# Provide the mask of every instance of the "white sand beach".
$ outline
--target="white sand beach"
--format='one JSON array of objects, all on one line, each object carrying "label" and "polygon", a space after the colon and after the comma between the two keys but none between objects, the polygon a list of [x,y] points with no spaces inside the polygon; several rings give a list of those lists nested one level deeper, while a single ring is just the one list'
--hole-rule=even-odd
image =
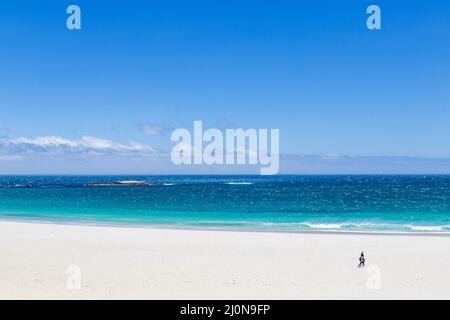
[{"label": "white sand beach", "polygon": [[[450,237],[442,236],[318,234],[307,234],[155,229],[81,226],[8,222],[0,222],[0,299],[38,299],[133,299],[349,299],[450,299]],[[361,250],[365,250],[367,261],[365,268],[356,268]],[[77,274],[79,266],[81,288],[72,287]]]}]

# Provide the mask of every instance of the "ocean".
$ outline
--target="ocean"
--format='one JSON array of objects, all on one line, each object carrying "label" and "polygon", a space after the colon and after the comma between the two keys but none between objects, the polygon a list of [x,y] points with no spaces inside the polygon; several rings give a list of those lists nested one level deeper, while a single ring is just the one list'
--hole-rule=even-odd
[{"label": "ocean", "polygon": [[[169,176],[157,175],[153,176],[0,176],[0,220],[57,223],[211,229],[278,231],[386,232],[450,233],[450,175],[331,175],[271,176]],[[152,183],[148,185],[115,185],[116,182],[125,180],[141,181]]]}]

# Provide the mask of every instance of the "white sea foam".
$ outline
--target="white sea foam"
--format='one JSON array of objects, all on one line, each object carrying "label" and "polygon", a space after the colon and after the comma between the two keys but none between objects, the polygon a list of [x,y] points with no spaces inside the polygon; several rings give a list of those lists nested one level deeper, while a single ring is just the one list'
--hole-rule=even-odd
[{"label": "white sea foam", "polygon": [[315,229],[339,229],[343,226],[340,224],[316,224],[304,223],[309,227]]},{"label": "white sea foam", "polygon": [[336,223],[326,223],[289,222],[285,223],[262,223],[263,226],[272,227],[277,227],[291,229],[302,229],[307,228],[319,230],[338,230],[342,231],[381,232],[431,232],[429,233],[438,232],[446,232],[450,231],[450,225],[438,226],[421,226],[415,225],[393,224],[371,223],[354,223],[348,222],[340,224]]},{"label": "white sea foam", "polygon": [[251,185],[254,183],[250,182],[226,182],[226,184],[233,185]]},{"label": "white sea foam", "polygon": [[419,226],[409,225],[406,227],[408,227],[412,230],[417,231],[443,231],[445,226]]}]

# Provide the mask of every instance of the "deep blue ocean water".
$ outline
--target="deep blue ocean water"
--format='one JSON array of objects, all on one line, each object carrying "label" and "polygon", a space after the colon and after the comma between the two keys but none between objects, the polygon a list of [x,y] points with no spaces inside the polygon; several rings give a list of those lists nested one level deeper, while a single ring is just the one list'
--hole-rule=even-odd
[{"label": "deep blue ocean water", "polygon": [[[0,176],[0,219],[66,223],[108,224],[194,228],[275,230],[280,231],[306,231],[311,230],[383,232],[450,232],[450,176],[440,175],[416,175],[392,176],[382,175],[340,176],[323,175],[319,176]],[[87,184],[98,182],[114,182],[124,180],[135,180],[160,183],[159,185],[147,186],[93,187]]]}]

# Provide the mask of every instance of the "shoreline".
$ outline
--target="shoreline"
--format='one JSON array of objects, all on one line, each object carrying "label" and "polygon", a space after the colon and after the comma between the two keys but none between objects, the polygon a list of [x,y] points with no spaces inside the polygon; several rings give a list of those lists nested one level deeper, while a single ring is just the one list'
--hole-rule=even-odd
[{"label": "shoreline", "polygon": [[76,221],[72,222],[67,221],[63,222],[53,221],[45,221],[21,219],[6,219],[0,218],[0,222],[7,222],[29,224],[57,225],[64,226],[73,226],[94,227],[117,228],[143,229],[158,230],[177,230],[181,231],[185,230],[198,231],[234,232],[262,233],[301,234],[319,234],[346,235],[362,235],[385,236],[413,236],[450,237],[450,231],[421,231],[407,231],[403,232],[397,231],[361,231],[357,230],[353,231],[349,230],[284,230],[276,229],[238,228],[227,228],[213,227],[209,228],[203,227],[191,227],[183,225],[173,226],[174,225],[142,224],[129,224],[113,222],[111,223],[106,222],[104,223],[97,222],[93,223]]},{"label": "shoreline", "polygon": [[[359,234],[243,232],[227,231],[163,229],[68,225],[10,222],[0,221],[0,299],[217,299],[448,299],[450,282],[446,266],[450,264],[450,237],[436,237]],[[72,276],[73,266],[80,268],[81,288],[73,291],[66,285]],[[367,261],[366,268],[357,268],[357,260],[361,251],[365,252]],[[380,287],[371,288],[369,283],[374,276],[380,280]]]}]

